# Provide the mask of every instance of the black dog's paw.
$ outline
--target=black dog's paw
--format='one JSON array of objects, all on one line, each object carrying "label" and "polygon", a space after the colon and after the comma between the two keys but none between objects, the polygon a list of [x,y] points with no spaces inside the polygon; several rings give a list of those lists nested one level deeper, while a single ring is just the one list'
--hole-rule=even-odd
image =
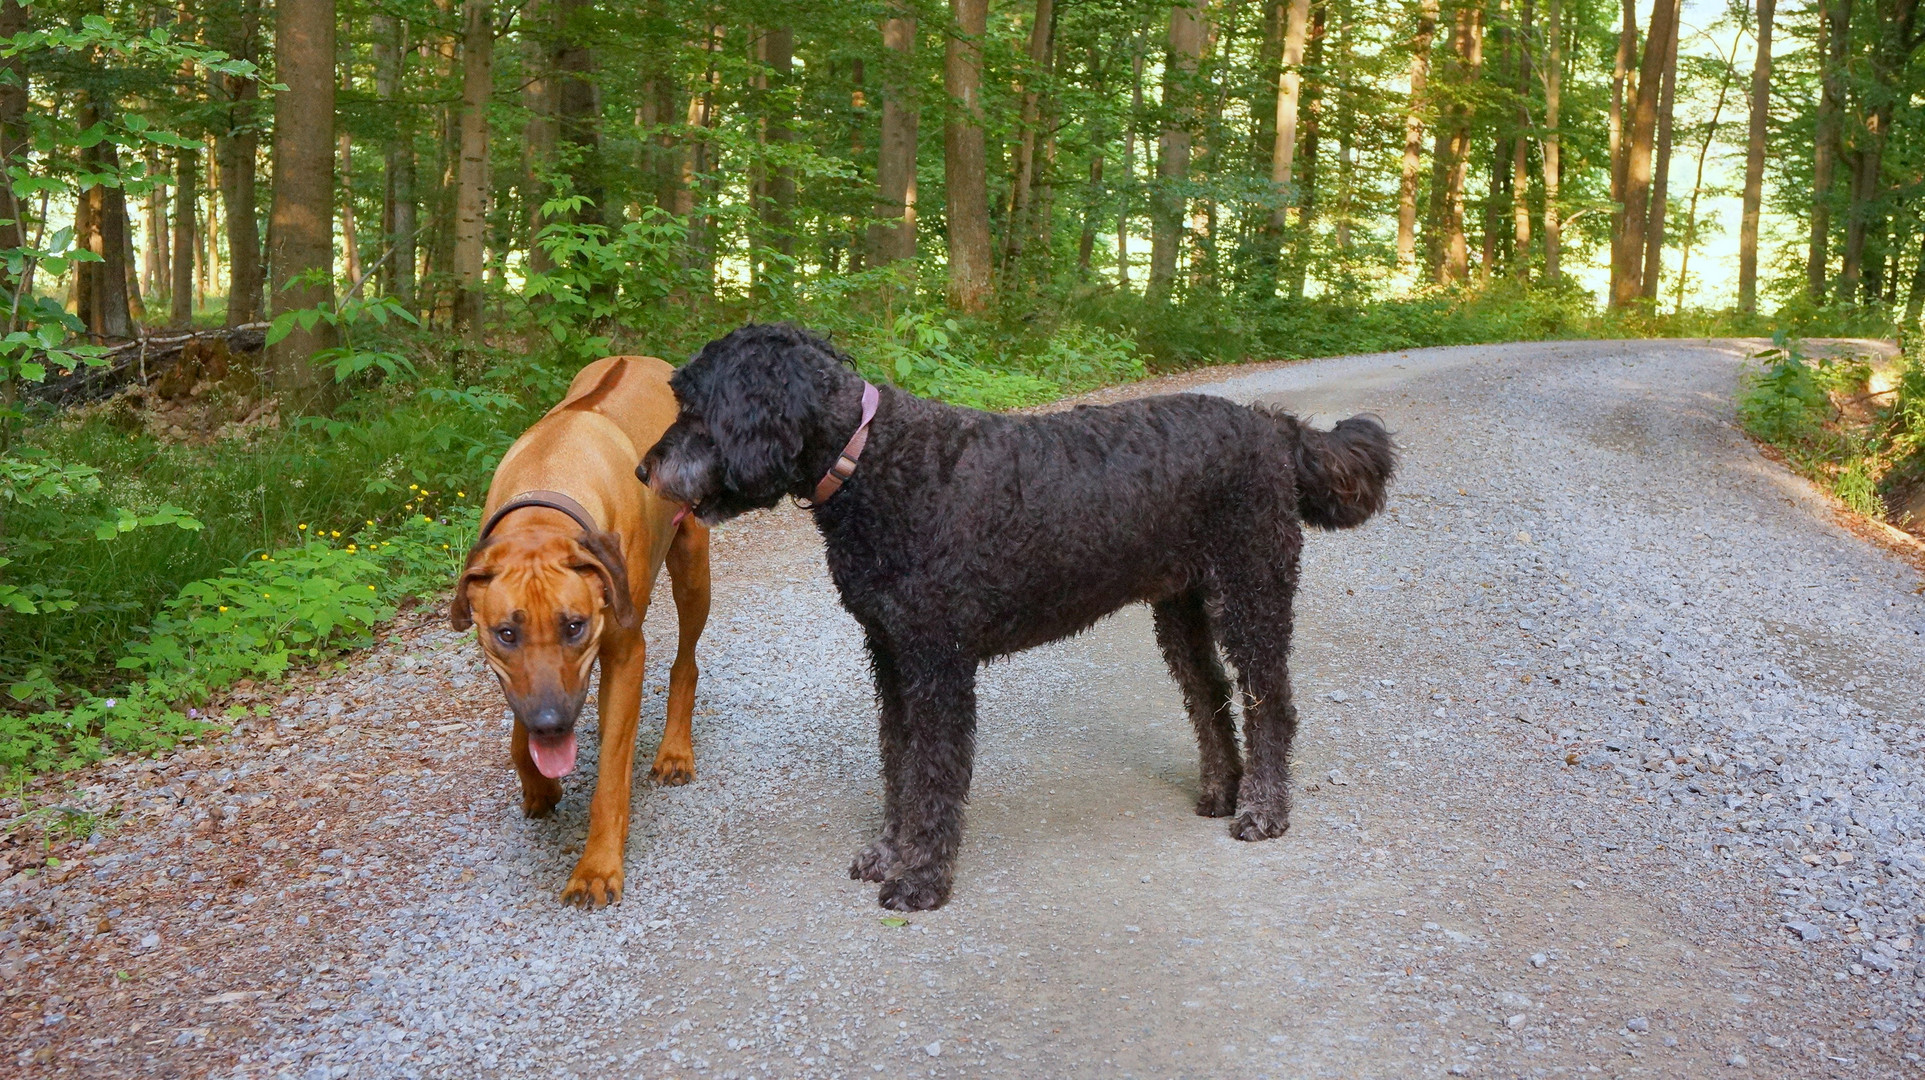
[{"label": "black dog's paw", "polygon": [[898,911],[924,911],[937,909],[947,902],[950,892],[950,883],[933,877],[907,876],[883,882],[879,894],[879,906]]},{"label": "black dog's paw", "polygon": [[1287,811],[1275,813],[1251,809],[1240,815],[1231,827],[1231,835],[1241,841],[1256,841],[1270,839],[1284,834],[1289,826]]},{"label": "black dog's paw", "polygon": [[1196,814],[1203,817],[1218,818],[1231,816],[1235,812],[1238,792],[1237,786],[1233,784],[1226,789],[1206,787],[1198,798],[1196,805]]},{"label": "black dog's paw", "polygon": [[880,883],[885,881],[889,872],[895,868],[899,861],[899,857],[893,846],[880,838],[858,852],[849,869],[849,874],[852,880],[867,881]]}]

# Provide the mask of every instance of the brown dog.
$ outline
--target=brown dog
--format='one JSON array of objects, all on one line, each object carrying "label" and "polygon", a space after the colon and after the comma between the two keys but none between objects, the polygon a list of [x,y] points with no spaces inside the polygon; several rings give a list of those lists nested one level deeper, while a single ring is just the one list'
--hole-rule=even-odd
[{"label": "brown dog", "polygon": [[620,900],[645,652],[641,623],[662,565],[667,564],[679,621],[678,651],[671,669],[666,725],[651,777],[665,784],[684,784],[694,777],[691,718],[697,674],[693,653],[709,612],[708,529],[698,520],[656,496],[634,478],[633,465],[677,416],[668,363],[652,357],[609,357],[590,364],[575,377],[565,399],[528,430],[506,453],[490,487],[482,530],[455,591],[449,617],[457,631],[476,626],[485,657],[497,674],[515,716],[511,750],[529,817],[546,815],[561,798],[560,778],[574,769],[576,751],[575,726],[594,664],[600,660],[601,769],[590,809],[590,830],[584,851],[561,900],[593,907]]}]

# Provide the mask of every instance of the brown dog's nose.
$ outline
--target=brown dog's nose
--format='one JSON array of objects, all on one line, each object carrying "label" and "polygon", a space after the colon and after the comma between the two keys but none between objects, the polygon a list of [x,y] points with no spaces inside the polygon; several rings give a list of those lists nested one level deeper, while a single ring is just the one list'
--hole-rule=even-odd
[{"label": "brown dog's nose", "polygon": [[573,725],[562,708],[554,704],[545,704],[535,710],[526,720],[526,725],[531,735],[540,736],[551,736],[565,734]]},{"label": "brown dog's nose", "polygon": [[647,484],[649,480],[649,468],[647,460],[643,459],[635,468],[635,475],[638,480],[644,484]]}]

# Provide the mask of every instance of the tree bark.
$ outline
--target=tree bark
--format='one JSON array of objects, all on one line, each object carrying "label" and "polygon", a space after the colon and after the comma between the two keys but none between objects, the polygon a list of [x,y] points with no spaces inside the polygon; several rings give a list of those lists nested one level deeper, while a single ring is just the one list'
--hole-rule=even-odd
[{"label": "tree bark", "polygon": [[1623,203],[1627,160],[1625,107],[1636,91],[1635,67],[1638,43],[1635,0],[1618,0],[1622,16],[1618,44],[1614,57],[1612,93],[1608,122],[1609,133],[1608,151],[1610,162],[1610,198],[1613,205],[1612,218],[1614,242],[1623,229]]},{"label": "tree bark", "polygon": [[172,226],[173,254],[170,281],[170,304],[169,321],[174,326],[186,328],[192,325],[194,306],[194,267],[197,238],[196,206],[199,194],[198,165],[197,155],[193,150],[182,148],[175,150],[174,209]]},{"label": "tree bark", "polygon": [[1561,87],[1563,68],[1563,47],[1561,17],[1561,0],[1549,0],[1547,36],[1548,40],[1548,60],[1545,75],[1545,127],[1542,149],[1543,156],[1545,280],[1554,283],[1561,277],[1561,210],[1559,205],[1561,181],[1561,133],[1560,129]]},{"label": "tree bark", "polygon": [[1119,288],[1126,292],[1130,289],[1129,223],[1131,214],[1131,189],[1136,182],[1136,164],[1137,128],[1144,106],[1144,83],[1145,49],[1141,31],[1132,38],[1132,91],[1131,110],[1125,124],[1122,166],[1123,178],[1119,186],[1117,229],[1117,263]]},{"label": "tree bark", "polygon": [[[780,255],[779,259],[761,258],[761,277],[764,283],[778,279],[784,284],[769,287],[767,292],[787,294],[792,273],[789,257],[793,255],[794,228],[793,217],[796,189],[793,167],[779,162],[767,175],[761,217],[765,247]],[[781,148],[793,140],[791,87],[794,61],[794,32],[788,26],[769,29],[763,36],[764,61],[768,69],[768,92],[765,96],[765,138],[769,145]]]},{"label": "tree bark", "polygon": [[1186,198],[1182,188],[1187,183],[1196,119],[1194,82],[1205,36],[1204,0],[1184,0],[1170,11],[1164,84],[1164,125],[1159,137],[1156,183],[1152,191],[1152,253],[1145,298],[1155,306],[1167,303],[1172,292],[1183,238]]},{"label": "tree bark", "polygon": [[[332,307],[335,79],[335,5],[333,0],[279,0],[275,7],[276,80],[287,87],[274,96],[274,153],[275,179],[270,220],[271,308],[275,316],[307,309]],[[286,411],[301,412],[325,403],[328,389],[311,357],[335,342],[334,328],[323,320],[310,329],[296,328],[267,351],[269,381]]]},{"label": "tree bark", "polygon": [[1883,213],[1874,210],[1882,185],[1883,152],[1892,127],[1896,102],[1907,95],[1898,84],[1912,54],[1925,41],[1914,33],[1919,0],[1893,0],[1877,8],[1878,29],[1868,56],[1868,72],[1876,89],[1865,103],[1864,136],[1853,155],[1853,180],[1837,299],[1871,301],[1879,299],[1875,287],[1877,272],[1865,278],[1868,287],[1861,299],[1857,293],[1873,226],[1883,229]]},{"label": "tree bark", "polygon": [[1639,73],[1635,108],[1624,145],[1623,223],[1614,242],[1612,256],[1612,305],[1621,309],[1636,306],[1642,295],[1642,275],[1650,207],[1657,122],[1664,61],[1668,55],[1676,25],[1676,7],[1672,0],[1656,0]]},{"label": "tree bark", "polygon": [[1519,112],[1519,126],[1513,142],[1511,189],[1513,228],[1512,273],[1521,280],[1528,280],[1530,269],[1529,251],[1531,239],[1531,225],[1529,201],[1529,132],[1531,125],[1529,102],[1532,76],[1531,63],[1530,33],[1534,17],[1533,0],[1523,0],[1520,13],[1520,31],[1517,38]]},{"label": "tree bark", "polygon": [[1750,114],[1740,236],[1739,309],[1748,314],[1756,310],[1758,235],[1770,100],[1771,41],[1776,0],[1757,0],[1758,24],[1756,34],[1757,46],[1751,91]]},{"label": "tree bark", "polygon": [[[24,55],[0,59],[0,175],[4,175],[27,151],[26,111],[28,106],[27,85],[29,75]],[[26,209],[17,198],[10,183],[0,183],[0,250],[22,247],[26,233]],[[0,37],[12,37],[26,31],[29,26],[28,9],[15,0],[0,0]],[[4,290],[9,306],[18,282],[0,267],[0,290]],[[13,329],[10,317],[4,330]]]},{"label": "tree bark", "polygon": [[883,96],[878,157],[878,194],[873,216],[879,221],[869,227],[870,262],[877,266],[915,257],[917,248],[916,183],[919,110],[914,94],[914,48],[918,25],[911,8],[891,7],[880,28],[884,47],[892,55],[886,58],[882,91]]},{"label": "tree bark", "polygon": [[456,179],[454,236],[451,252],[451,268],[454,280],[453,326],[457,333],[471,340],[480,339],[485,295],[484,270],[484,240],[488,186],[488,107],[492,92],[493,25],[491,0],[465,0],[462,45],[463,86],[459,124],[459,154]]},{"label": "tree bark", "polygon": [[[1668,202],[1668,181],[1673,139],[1677,64],[1680,35],[1674,28],[1665,59],[1660,97],[1656,151],[1643,274],[1641,285],[1643,297],[1655,307],[1659,292]],[[1676,1],[1672,18],[1675,26],[1681,12],[1681,0]]]},{"label": "tree bark", "polygon": [[[262,308],[263,265],[258,216],[257,178],[259,87],[257,79],[241,76],[215,75],[213,85],[225,107],[224,129],[217,138],[220,184],[228,246],[228,278],[225,324],[232,327],[260,320]],[[223,32],[222,46],[229,55],[250,61],[258,58],[258,0],[244,0],[221,25]]]},{"label": "tree bark", "polygon": [[1276,202],[1271,212],[1269,227],[1280,239],[1287,228],[1290,209],[1297,200],[1293,191],[1295,158],[1297,151],[1304,52],[1309,28],[1310,0],[1288,0],[1276,105],[1276,134],[1271,163],[1272,196]]},{"label": "tree bark", "polygon": [[580,220],[606,224],[619,220],[619,213],[605,205],[607,199],[601,155],[600,94],[594,78],[596,67],[593,49],[587,44],[596,0],[555,0],[556,24],[549,66],[555,74],[557,142],[570,150],[567,163],[574,193],[585,196],[592,206],[579,216]]},{"label": "tree bark", "polygon": [[374,18],[374,51],[376,92],[392,122],[383,147],[383,199],[381,229],[384,243],[394,249],[379,270],[386,293],[405,307],[413,309],[416,223],[414,181],[413,110],[401,102],[406,70],[408,24],[389,16],[379,15]]},{"label": "tree bark", "polygon": [[[75,246],[96,253],[101,261],[75,263],[75,313],[95,340],[131,338],[136,331],[131,314],[125,262],[128,249],[124,193],[120,187],[97,184],[81,192],[75,218]],[[118,172],[118,147],[109,139],[81,149],[82,164],[97,174]],[[83,131],[104,119],[105,109],[90,94],[81,106],[78,124]]]},{"label": "tree bark", "polygon": [[[1317,185],[1321,127],[1324,35],[1328,8],[1327,3],[1319,2],[1312,8],[1305,53],[1306,73],[1312,76],[1307,91],[1309,102],[1301,111],[1303,137],[1301,181],[1298,186],[1296,231],[1288,280],[1288,293],[1293,300],[1304,297],[1313,239],[1311,228],[1317,207]],[[1299,95],[1307,93],[1300,82]]]},{"label": "tree bark", "polygon": [[1424,128],[1425,92],[1430,66],[1429,54],[1438,16],[1438,0],[1423,0],[1417,31],[1412,43],[1409,75],[1410,93],[1405,116],[1405,136],[1399,197],[1399,213],[1396,249],[1399,269],[1406,273],[1414,272],[1416,260],[1415,253],[1418,181]]},{"label": "tree bark", "polygon": [[1469,161],[1472,108],[1465,96],[1481,72],[1484,22],[1482,9],[1467,5],[1456,12],[1452,35],[1453,75],[1463,88],[1450,107],[1449,140],[1446,151],[1441,230],[1442,259],[1439,269],[1439,281],[1461,284],[1469,277],[1469,255],[1465,227],[1465,191]]},{"label": "tree bark", "polygon": [[1031,204],[1034,192],[1039,122],[1042,96],[1038,83],[1047,77],[1053,30],[1053,0],[1036,0],[1027,56],[1029,63],[1024,79],[1016,150],[1004,240],[1003,268],[1006,279],[1014,273],[1028,235]]},{"label": "tree bark", "polygon": [[949,99],[945,123],[945,185],[948,238],[949,299],[952,306],[965,313],[978,314],[988,309],[992,296],[992,248],[989,225],[984,111],[981,96],[983,39],[986,31],[987,0],[949,0],[953,26],[947,43],[944,71],[945,89]]},{"label": "tree bark", "polygon": [[1844,96],[1843,76],[1849,50],[1853,0],[1820,0],[1818,50],[1821,56],[1821,92],[1814,133],[1814,174],[1807,265],[1807,294],[1814,303],[1823,303],[1827,296],[1832,193]]}]

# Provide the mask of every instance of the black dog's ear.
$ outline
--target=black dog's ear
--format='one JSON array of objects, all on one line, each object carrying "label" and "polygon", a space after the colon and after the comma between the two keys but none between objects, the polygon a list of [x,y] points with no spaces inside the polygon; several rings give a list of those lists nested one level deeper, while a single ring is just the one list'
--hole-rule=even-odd
[{"label": "black dog's ear", "polygon": [[457,631],[465,631],[471,628],[473,623],[469,590],[472,585],[490,580],[493,576],[492,568],[480,566],[480,557],[493,542],[493,537],[479,541],[470,550],[461,576],[454,591],[449,610],[449,619],[452,628]]},{"label": "black dog's ear", "polygon": [[702,414],[721,461],[724,487],[752,501],[773,500],[796,486],[798,461],[805,444],[805,424],[820,399],[815,374],[792,353],[801,346],[792,343],[742,342],[740,347],[763,350],[761,356],[745,357],[726,385],[711,386]]},{"label": "black dog's ear", "polygon": [[578,572],[594,574],[601,579],[604,591],[604,601],[617,624],[626,629],[634,629],[640,621],[631,597],[620,535],[614,532],[597,530],[584,533],[578,542],[593,558],[576,562],[570,568]]}]

